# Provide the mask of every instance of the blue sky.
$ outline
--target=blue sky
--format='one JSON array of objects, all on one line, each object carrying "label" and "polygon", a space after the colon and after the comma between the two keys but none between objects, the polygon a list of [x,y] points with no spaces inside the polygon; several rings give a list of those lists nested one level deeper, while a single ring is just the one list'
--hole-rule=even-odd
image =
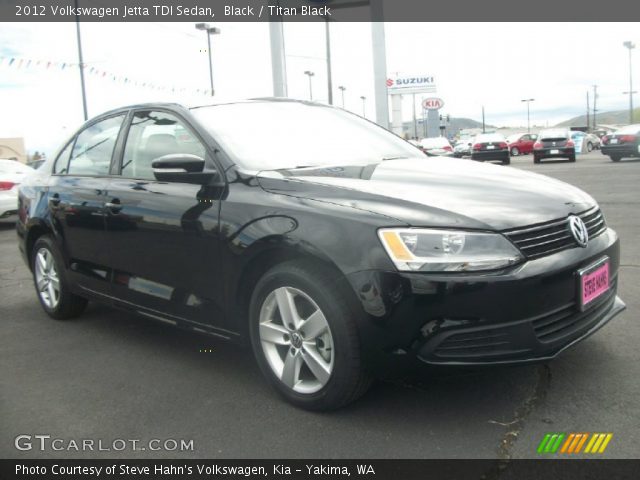
[{"label": "blue sky", "polygon": [[[507,23],[386,23],[387,71],[435,76],[439,95],[446,103],[444,112],[454,116],[480,119],[481,105],[485,105],[487,123],[516,127],[526,124],[526,109],[521,98],[536,98],[530,109],[533,124],[552,124],[585,112],[585,92],[594,84],[599,84],[599,110],[626,109],[629,100],[621,92],[628,90],[628,56],[622,42],[629,39],[640,45],[639,23],[553,23],[549,24]],[[188,104],[206,103],[210,98],[194,92],[209,85],[206,37],[190,23],[82,23],[85,62],[94,68],[145,82],[184,88],[182,92],[161,91],[117,83],[96,75],[87,75],[89,116],[126,104],[153,101],[176,101]],[[8,68],[6,60],[0,64],[0,136],[24,136],[29,150],[44,150],[49,154],[83,122],[78,69]],[[247,98],[272,95],[268,25],[260,23],[222,23],[222,34],[212,38],[217,99]],[[374,112],[370,24],[364,23],[332,24],[333,75],[336,103],[341,104],[337,85],[347,86],[345,107],[359,113],[363,110],[360,96],[367,96],[367,113]],[[0,24],[0,56],[73,63],[77,61],[74,23]],[[285,30],[289,91],[291,97],[308,98],[308,80],[303,71],[314,70],[314,99],[322,101],[327,99],[324,54],[324,24],[288,23]],[[640,48],[634,52],[634,67],[640,88]],[[404,100],[405,119],[410,119],[412,110],[410,97]]]}]

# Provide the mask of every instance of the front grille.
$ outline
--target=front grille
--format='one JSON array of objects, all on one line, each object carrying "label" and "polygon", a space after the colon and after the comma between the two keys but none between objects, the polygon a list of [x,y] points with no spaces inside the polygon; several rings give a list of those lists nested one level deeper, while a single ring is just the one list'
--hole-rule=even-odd
[{"label": "front grille", "polygon": [[463,333],[451,335],[436,348],[434,353],[439,357],[445,358],[478,357],[508,355],[529,350],[516,350],[512,347],[508,332],[499,327],[497,328]]},{"label": "front grille", "polygon": [[601,318],[601,314],[610,308],[615,299],[616,283],[614,280],[610,286],[610,290],[603,299],[599,301],[597,305],[583,312],[577,312],[576,307],[573,303],[544,316],[533,320],[532,324],[535,334],[539,341],[547,343],[557,341],[571,336],[577,332],[581,332],[587,330]]},{"label": "front grille", "polygon": [[[548,255],[566,249],[577,247],[577,243],[568,229],[568,223],[566,218],[523,228],[503,232],[522,252],[528,258],[536,258]],[[594,238],[603,233],[606,229],[606,224],[603,216],[600,210],[596,207],[577,215],[583,220],[587,227],[590,239]]]}]

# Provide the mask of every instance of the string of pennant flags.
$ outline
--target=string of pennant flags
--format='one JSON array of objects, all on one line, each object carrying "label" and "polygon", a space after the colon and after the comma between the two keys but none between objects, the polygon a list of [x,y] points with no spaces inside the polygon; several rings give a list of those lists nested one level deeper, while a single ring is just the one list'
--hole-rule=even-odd
[{"label": "string of pennant flags", "polygon": [[[113,73],[84,63],[82,67],[85,73],[109,81],[126,85],[175,93],[183,93],[188,92],[207,96],[211,94],[210,89],[196,89],[184,87],[164,85],[149,81],[145,81]],[[52,71],[63,71],[74,68],[78,68],[80,64],[76,63],[45,60],[37,60],[24,58],[0,56],[0,67],[6,67],[20,69],[42,69]]]}]

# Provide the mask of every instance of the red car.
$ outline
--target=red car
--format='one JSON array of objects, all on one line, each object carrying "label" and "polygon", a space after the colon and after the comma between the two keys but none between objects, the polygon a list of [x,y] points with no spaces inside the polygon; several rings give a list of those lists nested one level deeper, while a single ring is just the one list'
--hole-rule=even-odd
[{"label": "red car", "polygon": [[533,134],[524,134],[519,134],[510,135],[507,139],[507,142],[509,146],[511,156],[515,156],[523,154],[530,154],[533,150],[533,146],[539,135]]}]

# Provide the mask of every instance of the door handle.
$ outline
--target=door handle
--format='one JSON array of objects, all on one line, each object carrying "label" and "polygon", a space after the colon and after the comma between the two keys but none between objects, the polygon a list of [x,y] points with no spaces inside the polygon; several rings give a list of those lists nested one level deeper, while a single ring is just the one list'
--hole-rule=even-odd
[{"label": "door handle", "polygon": [[104,207],[110,211],[112,213],[119,213],[119,212],[123,207],[123,205],[121,204],[119,199],[115,198],[110,201],[111,202],[105,202]]},{"label": "door handle", "polygon": [[60,204],[61,200],[59,195],[58,193],[54,193],[49,199],[49,203],[52,207],[56,207]]}]

